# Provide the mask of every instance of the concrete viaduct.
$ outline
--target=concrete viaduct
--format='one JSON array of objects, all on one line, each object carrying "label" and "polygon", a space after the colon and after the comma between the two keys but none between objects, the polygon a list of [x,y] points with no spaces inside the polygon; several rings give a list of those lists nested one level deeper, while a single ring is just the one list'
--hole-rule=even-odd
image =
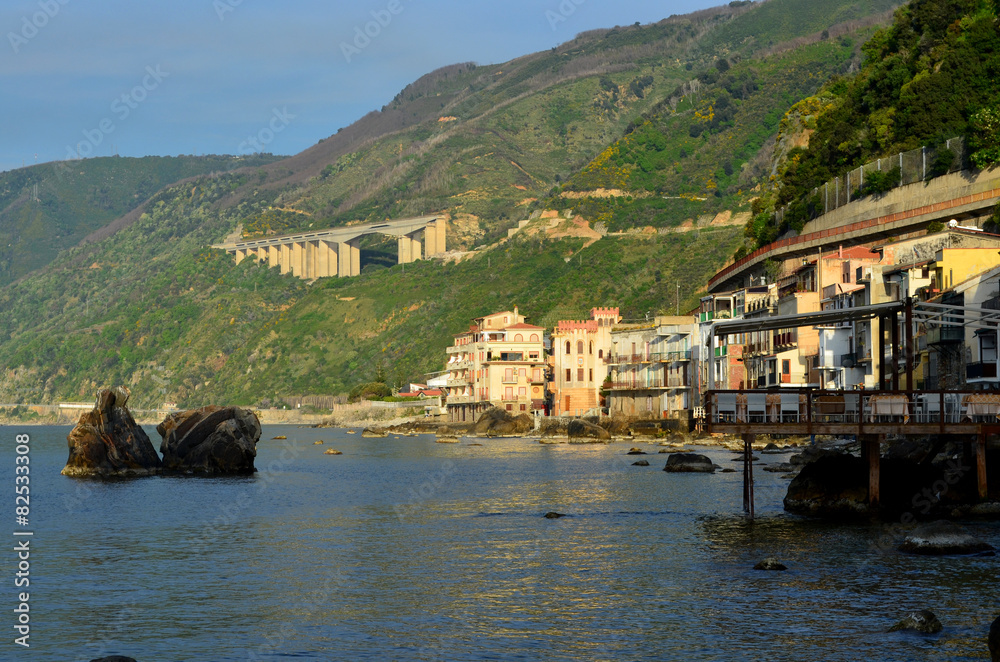
[{"label": "concrete viaduct", "polygon": [[231,242],[211,246],[235,255],[237,264],[248,258],[265,261],[272,267],[278,267],[281,274],[289,274],[305,280],[335,276],[348,277],[361,275],[359,238],[366,235],[379,234],[396,237],[398,241],[398,263],[403,264],[445,252],[446,248],[446,220],[435,215],[366,225],[352,226]]}]

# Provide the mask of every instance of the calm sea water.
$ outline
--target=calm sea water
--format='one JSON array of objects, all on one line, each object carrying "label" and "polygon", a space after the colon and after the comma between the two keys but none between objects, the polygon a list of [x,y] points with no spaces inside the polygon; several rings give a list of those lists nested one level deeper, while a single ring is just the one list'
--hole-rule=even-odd
[{"label": "calm sea water", "polygon": [[[892,551],[899,534],[882,525],[837,526],[802,520],[780,510],[787,481],[772,473],[757,471],[758,521],[750,525],[741,516],[741,474],[680,475],[661,472],[666,455],[646,455],[651,467],[634,467],[626,446],[544,446],[529,440],[484,440],[484,446],[435,444],[433,437],[366,439],[340,431],[268,426],[258,450],[258,474],[251,478],[213,479],[162,477],[106,482],[63,478],[68,428],[0,428],[10,530],[15,530],[13,504],[14,433],[31,434],[31,650],[13,645],[15,553],[1,555],[6,588],[0,595],[1,659],[84,660],[123,653],[144,662],[174,660],[641,660],[987,660],[985,633],[999,609],[995,558],[917,558]],[[908,609],[934,610],[946,628],[938,636],[885,632]],[[754,563],[772,555],[790,567],[783,573],[753,571]],[[1000,526],[970,524],[978,534],[1000,548]],[[708,450],[720,466],[742,467],[728,451]],[[552,521],[541,516],[549,510],[572,515]],[[331,446],[344,452],[340,457],[322,454]]]}]

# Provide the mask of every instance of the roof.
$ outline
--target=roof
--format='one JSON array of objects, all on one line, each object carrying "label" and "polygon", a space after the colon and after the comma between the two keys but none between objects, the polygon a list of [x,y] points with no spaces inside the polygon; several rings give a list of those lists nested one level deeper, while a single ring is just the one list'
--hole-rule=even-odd
[{"label": "roof", "polygon": [[529,329],[540,330],[544,330],[544,327],[537,326],[524,323],[520,323],[505,327],[505,330],[524,330]]},{"label": "roof", "polygon": [[893,274],[928,265],[933,261],[931,260],[923,260],[925,261],[914,262],[896,265],[887,269],[883,269],[883,275]]}]

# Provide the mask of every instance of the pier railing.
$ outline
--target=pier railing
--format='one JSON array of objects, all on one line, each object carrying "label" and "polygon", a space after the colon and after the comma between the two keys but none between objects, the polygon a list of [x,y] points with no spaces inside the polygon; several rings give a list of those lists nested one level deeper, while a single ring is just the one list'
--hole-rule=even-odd
[{"label": "pier railing", "polygon": [[915,435],[940,433],[975,434],[984,426],[1000,426],[1000,392],[980,391],[853,391],[786,388],[766,390],[714,390],[705,393],[706,430],[710,432],[737,434],[911,434]]}]

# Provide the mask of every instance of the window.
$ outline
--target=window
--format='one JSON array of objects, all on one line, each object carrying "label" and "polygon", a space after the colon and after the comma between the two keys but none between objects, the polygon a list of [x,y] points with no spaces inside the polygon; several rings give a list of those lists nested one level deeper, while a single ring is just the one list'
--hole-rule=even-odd
[{"label": "window", "polygon": [[519,398],[523,398],[527,396],[527,391],[526,387],[519,387],[518,394]]},{"label": "window", "polygon": [[790,359],[782,359],[782,375],[790,375]]},{"label": "window", "polygon": [[526,411],[526,406],[525,404],[521,404],[520,407],[520,411]]},{"label": "window", "polygon": [[539,337],[538,334],[531,334],[530,338],[530,342],[537,342],[539,341]]},{"label": "window", "polygon": [[593,341],[590,341],[589,344],[589,354],[592,355],[593,355],[593,351],[594,347]]},{"label": "window", "polygon": [[568,383],[572,381],[571,376],[571,369],[567,368],[565,371],[565,381]]},{"label": "window", "polygon": [[571,342],[567,339],[565,346],[565,352],[568,356],[571,352]]},{"label": "window", "polygon": [[513,409],[513,405],[511,404],[507,404],[506,406],[506,410],[508,411],[512,411]]},{"label": "window", "polygon": [[513,400],[514,398],[514,394],[513,387],[506,387],[505,390],[505,400]]},{"label": "window", "polygon": [[592,383],[594,381],[593,368],[589,369],[589,381]]},{"label": "window", "polygon": [[521,334],[515,334],[514,338],[514,342],[523,342],[523,335]]},{"label": "window", "polygon": [[579,368],[578,371],[577,380],[580,382],[584,382],[584,368]]},{"label": "window", "polygon": [[599,349],[598,352],[598,358],[601,359],[603,358],[603,349]]},{"label": "window", "polygon": [[577,341],[577,354],[583,354],[584,352],[584,344],[582,340]]}]

